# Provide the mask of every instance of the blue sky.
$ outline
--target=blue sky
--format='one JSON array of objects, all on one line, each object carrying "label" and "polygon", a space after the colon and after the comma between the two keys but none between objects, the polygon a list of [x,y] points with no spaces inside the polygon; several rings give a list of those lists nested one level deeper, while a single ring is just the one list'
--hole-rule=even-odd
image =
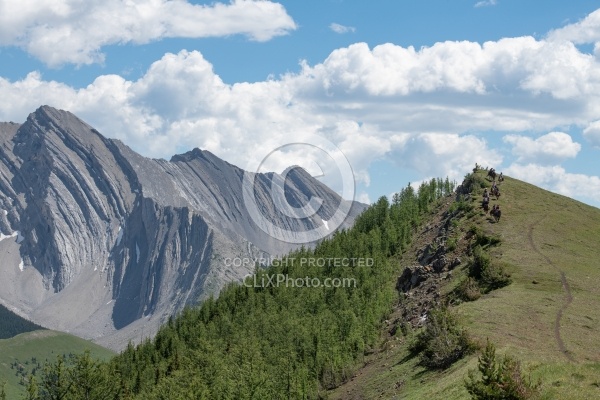
[{"label": "blue sky", "polygon": [[[600,207],[600,182],[597,159],[600,154],[600,14],[598,1],[449,1],[348,1],[338,0],[205,2],[178,0],[91,0],[84,2],[72,0],[0,0],[0,119],[21,122],[42,103],[72,111],[107,136],[120,139],[146,156],[167,158],[195,147],[204,148],[241,167],[251,166],[252,154],[286,140],[300,142],[305,135],[318,134],[336,144],[348,158],[357,179],[356,198],[370,202],[411,182],[444,175],[459,180],[477,162],[548,189]],[[269,168],[282,169],[290,163],[301,164],[320,155],[294,146],[270,159]],[[335,178],[323,179],[336,188]],[[319,166],[327,176],[329,164]]]}]

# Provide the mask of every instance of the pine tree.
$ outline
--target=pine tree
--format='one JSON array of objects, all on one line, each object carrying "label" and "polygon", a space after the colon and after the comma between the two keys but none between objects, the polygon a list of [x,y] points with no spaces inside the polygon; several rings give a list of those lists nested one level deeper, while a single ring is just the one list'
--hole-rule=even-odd
[{"label": "pine tree", "polygon": [[107,366],[93,359],[89,351],[85,351],[83,354],[74,356],[72,364],[69,369],[69,379],[73,384],[71,389],[71,393],[74,398],[85,400],[90,399],[99,399],[112,398],[116,393],[115,385],[110,382],[107,370]]},{"label": "pine tree", "polygon": [[481,375],[481,379],[476,379],[476,375],[474,370],[469,371],[469,379],[465,384],[468,391],[473,397],[475,399],[484,399],[488,398],[493,399],[493,394],[500,379],[500,372],[496,360],[495,346],[488,340],[486,347],[482,353],[478,360],[478,369]]},{"label": "pine tree", "polygon": [[41,382],[41,388],[40,392],[42,398],[55,399],[63,399],[68,393],[73,383],[69,379],[67,369],[65,363],[66,359],[64,355],[61,355],[57,357],[57,362],[54,364],[47,364],[44,369],[44,373]]},{"label": "pine tree", "polygon": [[38,400],[39,398],[39,390],[35,376],[31,375],[30,374],[28,385],[27,383],[26,393],[24,399],[27,400]]},{"label": "pine tree", "polygon": [[482,377],[478,378],[475,370],[470,370],[468,374],[468,378],[465,382],[465,387],[474,400],[524,400],[532,398],[538,391],[539,383],[533,384],[530,379],[524,379],[521,370],[519,362],[510,356],[504,356],[501,360],[497,360],[495,348],[493,344],[488,340],[486,347],[479,359],[478,369]]}]

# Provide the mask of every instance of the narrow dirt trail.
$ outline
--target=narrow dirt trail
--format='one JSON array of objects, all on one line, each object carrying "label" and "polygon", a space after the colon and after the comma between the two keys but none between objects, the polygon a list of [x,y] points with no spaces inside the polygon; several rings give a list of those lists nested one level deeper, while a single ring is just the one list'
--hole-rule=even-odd
[{"label": "narrow dirt trail", "polygon": [[566,358],[573,362],[577,362],[572,355],[567,349],[561,336],[561,332],[560,330],[563,313],[569,306],[572,302],[573,298],[569,284],[567,280],[565,272],[560,269],[549,257],[541,252],[536,245],[533,239],[533,231],[534,227],[544,220],[545,216],[529,226],[528,238],[531,248],[538,254],[544,258],[547,263],[560,273],[561,282],[565,295],[564,302],[557,312],[554,325],[554,336],[560,351]]}]

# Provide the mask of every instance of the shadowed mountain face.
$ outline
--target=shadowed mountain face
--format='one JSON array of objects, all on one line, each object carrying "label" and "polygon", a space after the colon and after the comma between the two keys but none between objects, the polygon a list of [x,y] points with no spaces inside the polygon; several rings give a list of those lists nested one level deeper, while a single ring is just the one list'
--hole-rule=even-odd
[{"label": "shadowed mountain face", "polygon": [[[344,201],[334,192],[301,169],[293,169],[286,175],[283,187],[286,202],[300,208],[314,197],[323,199],[322,205],[312,217],[292,218],[279,208],[271,192],[273,181],[284,179],[276,174],[251,174],[254,184],[252,194],[257,208],[268,224],[281,229],[281,241],[264,232],[253,219],[245,204],[244,171],[199,148],[173,157],[170,161],[144,158],[119,141],[108,139],[70,113],[45,106],[31,114],[24,124],[0,123],[0,274],[0,302],[25,317],[50,328],[68,331],[117,349],[125,345],[129,340],[151,335],[168,316],[217,292],[226,283],[239,280],[255,269],[251,259],[284,254],[295,247],[311,229],[329,229],[325,221],[331,221],[340,203],[351,211],[341,227],[347,227],[365,206]],[[230,262],[235,256],[248,261],[241,264]]]}]

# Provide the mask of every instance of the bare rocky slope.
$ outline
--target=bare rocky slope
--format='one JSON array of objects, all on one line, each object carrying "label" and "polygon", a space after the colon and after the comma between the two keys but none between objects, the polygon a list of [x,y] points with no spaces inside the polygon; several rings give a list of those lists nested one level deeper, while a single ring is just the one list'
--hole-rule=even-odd
[{"label": "bare rocky slope", "polygon": [[253,194],[262,216],[288,236],[278,240],[265,233],[253,220],[244,202],[244,171],[199,148],[169,160],[144,158],[118,140],[108,139],[69,112],[43,106],[30,115],[24,124],[0,123],[0,302],[20,315],[51,329],[66,331],[118,350],[129,341],[152,335],[167,318],[183,308],[219,291],[226,283],[240,280],[255,268],[251,262],[235,265],[226,261],[234,257],[261,258],[288,253],[311,229],[328,229],[328,223],[340,205],[349,208],[349,215],[341,226],[347,227],[364,208],[362,204],[343,200],[333,191],[300,168],[292,169],[285,177],[284,194],[288,202],[296,207],[304,205],[314,196],[324,201],[315,216],[300,219],[287,216],[273,200],[272,181],[284,179],[278,174],[255,174]]}]

